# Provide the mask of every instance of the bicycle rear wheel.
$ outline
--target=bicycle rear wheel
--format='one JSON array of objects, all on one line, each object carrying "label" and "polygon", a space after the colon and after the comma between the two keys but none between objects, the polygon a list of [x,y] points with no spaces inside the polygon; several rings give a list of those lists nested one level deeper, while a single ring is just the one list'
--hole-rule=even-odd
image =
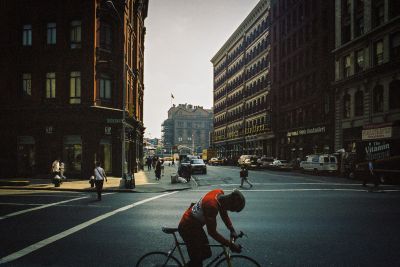
[{"label": "bicycle rear wheel", "polygon": [[[244,266],[249,267],[261,267],[261,265],[251,258],[246,256],[240,255],[234,255],[230,257],[231,263],[233,267],[240,267]],[[227,267],[229,266],[228,263],[225,258],[221,260],[214,266],[217,267]]]},{"label": "bicycle rear wheel", "polygon": [[168,253],[162,252],[150,252],[141,257],[138,261],[136,265],[136,267],[182,267],[182,264],[173,256],[172,255],[168,256]]}]

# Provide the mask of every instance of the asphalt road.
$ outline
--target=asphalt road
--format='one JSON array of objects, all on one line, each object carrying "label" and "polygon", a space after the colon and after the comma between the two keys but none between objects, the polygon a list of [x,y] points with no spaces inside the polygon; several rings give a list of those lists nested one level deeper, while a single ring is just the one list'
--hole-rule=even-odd
[{"label": "asphalt road", "polygon": [[[358,182],[334,177],[316,176],[285,172],[263,171],[250,171],[249,176],[254,185],[252,189],[243,189],[246,199],[246,208],[240,213],[230,213],[235,229],[241,230],[248,235],[239,242],[244,246],[243,254],[254,258],[263,266],[400,266],[400,230],[399,226],[400,212],[400,192],[397,186],[383,186],[379,192],[369,192]],[[172,243],[172,237],[160,231],[162,226],[176,226],[189,203],[197,200],[208,191],[214,188],[221,188],[228,192],[240,184],[238,167],[208,166],[208,175],[194,175],[199,187],[188,191],[157,193],[111,193],[103,196],[102,202],[95,201],[95,194],[85,193],[40,191],[0,190],[0,262],[7,266],[134,266],[140,256],[152,250],[168,251]],[[229,234],[220,220],[218,226],[222,233]]]}]

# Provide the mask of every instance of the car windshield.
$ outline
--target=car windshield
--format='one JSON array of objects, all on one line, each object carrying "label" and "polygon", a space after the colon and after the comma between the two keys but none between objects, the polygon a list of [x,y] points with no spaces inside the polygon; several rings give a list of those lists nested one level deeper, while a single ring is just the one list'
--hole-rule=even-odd
[{"label": "car windshield", "polygon": [[203,160],[199,159],[195,159],[191,160],[191,163],[194,164],[203,164],[204,163]]}]

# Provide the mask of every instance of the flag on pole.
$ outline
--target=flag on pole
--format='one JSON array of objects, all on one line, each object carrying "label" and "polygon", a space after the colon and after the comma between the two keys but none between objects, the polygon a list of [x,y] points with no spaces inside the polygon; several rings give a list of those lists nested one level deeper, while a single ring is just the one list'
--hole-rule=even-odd
[{"label": "flag on pole", "polygon": [[174,96],[171,92],[171,98],[173,98],[174,100]]}]

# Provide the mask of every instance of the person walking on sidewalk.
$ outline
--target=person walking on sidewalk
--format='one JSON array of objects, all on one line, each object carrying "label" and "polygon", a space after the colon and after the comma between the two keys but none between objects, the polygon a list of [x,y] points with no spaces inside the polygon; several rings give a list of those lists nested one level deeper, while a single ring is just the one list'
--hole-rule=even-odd
[{"label": "person walking on sidewalk", "polygon": [[370,160],[368,163],[368,174],[365,174],[363,178],[363,186],[366,187],[367,185],[368,180],[374,183],[374,185],[373,189],[377,190],[379,185],[379,181],[378,177],[375,172],[374,169],[374,160]]},{"label": "person walking on sidewalk", "polygon": [[97,194],[97,200],[101,201],[101,196],[103,187],[104,179],[107,183],[107,178],[104,170],[101,166],[100,162],[97,162],[96,164],[96,168],[94,169],[95,183]]},{"label": "person walking on sidewalk", "polygon": [[161,178],[161,161],[159,160],[157,160],[155,166],[155,172],[156,180],[160,180]]},{"label": "person walking on sidewalk", "polygon": [[60,161],[58,157],[57,159],[53,161],[51,170],[53,175],[52,179],[53,178],[57,175],[60,175]]},{"label": "person walking on sidewalk", "polygon": [[243,188],[243,186],[244,182],[245,182],[250,185],[250,188],[254,187],[253,186],[248,179],[248,171],[246,167],[244,166],[242,166],[242,168],[240,172],[241,183],[240,187]]}]

